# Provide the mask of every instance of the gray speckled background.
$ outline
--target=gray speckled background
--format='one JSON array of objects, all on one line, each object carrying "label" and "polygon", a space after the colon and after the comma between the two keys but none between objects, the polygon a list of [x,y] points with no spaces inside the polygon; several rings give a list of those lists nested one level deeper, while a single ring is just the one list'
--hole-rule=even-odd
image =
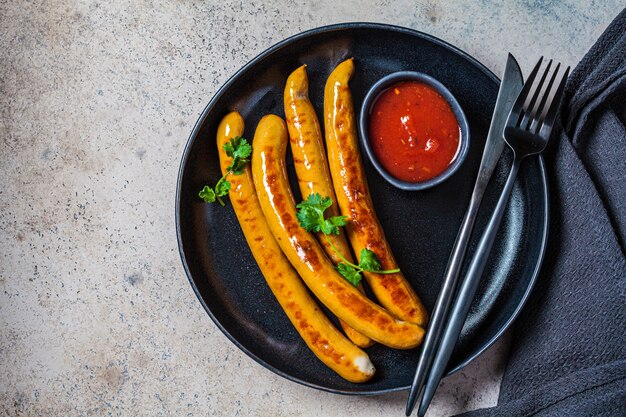
[{"label": "gray speckled background", "polygon": [[[175,184],[181,153],[190,131],[202,109],[223,82],[252,57],[282,38],[320,25],[349,21],[379,21],[410,27],[438,36],[471,54],[499,74],[509,49],[518,57],[526,74],[540,53],[574,66],[624,4],[620,1],[454,1],[373,1],[366,7],[355,1],[318,0],[296,9],[285,0],[267,2],[219,1],[21,1],[0,0],[0,268],[0,415],[127,416],[260,416],[403,416],[406,393],[364,398],[337,396],[296,385],[268,371],[236,349],[216,328],[199,304],[183,272],[177,250],[174,219]],[[502,341],[461,372],[445,380],[428,415],[442,416],[496,404],[507,344]]]}]

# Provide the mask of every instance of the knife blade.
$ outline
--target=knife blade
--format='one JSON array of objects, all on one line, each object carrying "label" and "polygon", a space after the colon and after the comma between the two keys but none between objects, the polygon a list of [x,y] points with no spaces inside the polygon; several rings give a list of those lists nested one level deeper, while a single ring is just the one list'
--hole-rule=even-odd
[{"label": "knife blade", "polygon": [[[407,403],[406,415],[410,416],[427,377],[430,373],[436,351],[440,341],[441,333],[448,315],[473,228],[481,203],[486,188],[504,148],[503,132],[506,121],[512,106],[523,85],[523,79],[520,68],[513,55],[509,53],[507,59],[481,161],[480,167],[467,212],[464,217],[458,234],[451,252],[440,292],[436,301],[420,355]],[[436,369],[443,375],[447,364],[443,364],[444,369]],[[424,397],[420,406],[420,412],[423,407]]]},{"label": "knife blade", "polygon": [[488,182],[504,149],[505,143],[503,139],[503,133],[505,124],[513,104],[522,88],[523,84],[523,79],[520,67],[513,55],[509,53],[495,107],[489,130],[484,152],[482,157],[475,189],[482,182]]}]

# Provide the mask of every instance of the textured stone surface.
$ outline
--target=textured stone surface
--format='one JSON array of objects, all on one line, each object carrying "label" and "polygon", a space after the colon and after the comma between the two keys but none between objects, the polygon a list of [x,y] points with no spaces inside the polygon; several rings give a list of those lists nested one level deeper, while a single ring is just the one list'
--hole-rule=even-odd
[{"label": "textured stone surface", "polygon": [[[298,10],[284,0],[265,2],[219,1],[20,1],[0,0],[0,242],[0,415],[67,415],[225,416],[248,415],[383,416],[403,415],[406,393],[366,398],[336,396],[294,384],[264,369],[235,348],[213,325],[194,295],[183,272],[177,250],[174,219],[175,184],[180,157],[189,132],[207,102],[225,80],[248,60],[282,38],[320,25],[349,21],[380,21],[410,27],[441,37],[471,54],[499,74],[509,49],[518,57],[526,73],[540,53],[574,65],[620,9],[620,1],[511,1],[508,5],[498,1],[376,1],[365,7],[357,1],[312,1]],[[456,376],[444,380],[429,415],[440,416],[495,404],[507,343],[501,342]]]}]

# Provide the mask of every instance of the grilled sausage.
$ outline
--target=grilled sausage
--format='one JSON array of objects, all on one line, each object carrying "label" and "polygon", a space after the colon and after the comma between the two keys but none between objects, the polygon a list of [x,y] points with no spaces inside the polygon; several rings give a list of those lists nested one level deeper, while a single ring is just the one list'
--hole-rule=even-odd
[{"label": "grilled sausage", "polygon": [[296,217],[295,202],[286,176],[285,159],[288,138],[286,124],[279,116],[269,115],[262,118],[257,127],[253,141],[252,164],[253,179],[261,207],[270,228],[283,252],[307,285],[322,303],[334,314],[355,329],[374,340],[388,346],[400,349],[409,349],[417,346],[422,341],[424,333],[422,328],[416,324],[396,319],[391,314],[368,299],[338,273],[313,236],[300,226]]},{"label": "grilled sausage", "polygon": [[[349,217],[346,231],[355,253],[360,253],[362,249],[369,249],[376,254],[383,269],[394,269],[398,267],[380,224],[375,213],[359,151],[352,99],[348,84],[354,72],[354,64],[351,58],[338,65],[328,78],[325,88],[324,97],[325,129],[329,166],[337,199],[341,214]],[[380,303],[398,318],[423,326],[427,323],[427,313],[419,298],[401,272],[387,275],[371,273],[364,273],[366,279]]]},{"label": "grilled sausage", "polygon": [[[320,309],[291,265],[280,249],[263,215],[255,190],[249,166],[246,167],[241,175],[229,175],[227,179],[231,182],[230,199],[248,244],[257,263],[270,288],[290,320],[307,345],[320,360],[339,375],[352,382],[365,382],[374,375],[375,369],[367,354],[353,344],[338,331]],[[239,113],[233,112],[224,117],[218,128],[217,139],[221,169],[224,173],[231,161],[222,148],[231,138],[243,134],[244,122]]]},{"label": "grilled sausage", "polygon": [[[339,214],[334,191],[326,159],[320,125],[314,108],[308,97],[308,80],[305,64],[291,73],[287,80],[284,92],[284,108],[294,163],[302,198],[306,199],[310,194],[318,193],[322,196],[331,198],[333,205],[326,210],[327,216],[335,216]],[[322,233],[317,233],[316,237],[325,252],[335,265],[342,261],[333,248],[332,244],[339,251],[344,258],[353,263],[349,245],[341,228],[338,235],[332,234],[328,236],[330,243]],[[340,321],[341,326],[348,337],[356,344],[361,347],[370,347],[374,342],[369,338],[356,331],[344,322]],[[359,284],[358,289],[364,294],[363,286]]]}]

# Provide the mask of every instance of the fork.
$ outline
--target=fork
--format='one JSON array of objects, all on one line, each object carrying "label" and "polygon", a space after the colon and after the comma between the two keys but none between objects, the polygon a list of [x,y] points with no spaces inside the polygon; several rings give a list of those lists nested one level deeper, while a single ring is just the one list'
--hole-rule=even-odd
[{"label": "fork", "polygon": [[464,324],[495,239],[515,181],[522,162],[526,157],[540,153],[545,149],[552,131],[569,71],[569,66],[559,75],[561,67],[559,62],[551,73],[553,61],[549,61],[540,78],[537,78],[544,57],[538,61],[521,91],[511,110],[504,129],[504,139],[514,154],[512,166],[498,202],[469,266],[465,278],[462,282],[441,339],[440,346],[435,356],[418,410],[418,416],[423,417],[444,373]]}]

